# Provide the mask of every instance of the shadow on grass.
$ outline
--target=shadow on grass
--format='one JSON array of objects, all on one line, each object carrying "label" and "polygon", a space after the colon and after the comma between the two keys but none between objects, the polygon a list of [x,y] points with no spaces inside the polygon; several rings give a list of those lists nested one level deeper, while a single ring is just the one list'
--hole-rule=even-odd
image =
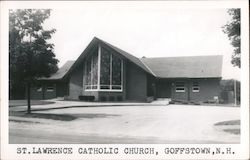
[{"label": "shadow on grass", "polygon": [[41,122],[36,122],[24,120],[19,120],[9,119],[10,122],[23,123],[39,123]]},{"label": "shadow on grass", "polygon": [[48,119],[55,120],[66,121],[70,121],[74,120],[78,118],[85,118],[89,119],[98,118],[105,118],[117,116],[121,116],[120,115],[110,114],[90,114],[92,113],[86,114],[56,114],[38,113],[30,113],[30,114],[22,112],[10,112],[9,115],[12,116],[20,117],[31,118],[37,118]]},{"label": "shadow on grass", "polygon": [[22,112],[10,112],[9,115],[12,116],[20,117],[29,118],[36,118],[49,119],[54,120],[69,121],[75,120],[78,117],[71,116],[73,115],[63,114],[54,114],[38,113],[30,113],[30,114]]},{"label": "shadow on grass", "polygon": [[219,122],[213,125],[219,126],[222,125],[240,125],[240,120],[230,120],[232,121],[227,121]]},{"label": "shadow on grass", "polygon": [[[229,121],[224,121],[216,123],[214,125],[219,128],[225,132],[231,133],[232,134],[239,135],[240,133],[240,120],[231,120]],[[234,127],[232,126],[236,126],[236,128]]]},{"label": "shadow on grass", "polygon": [[240,129],[224,129],[223,131],[233,134],[238,135],[240,134]]},{"label": "shadow on grass", "polygon": [[93,114],[89,113],[91,114],[71,114],[74,116],[78,118],[92,118],[90,119],[95,118],[106,118],[111,117],[120,116],[122,115],[112,114]]}]

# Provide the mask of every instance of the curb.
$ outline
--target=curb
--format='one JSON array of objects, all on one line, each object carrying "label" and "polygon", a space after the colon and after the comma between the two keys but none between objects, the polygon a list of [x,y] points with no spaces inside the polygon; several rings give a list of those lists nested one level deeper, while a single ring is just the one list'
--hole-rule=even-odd
[{"label": "curb", "polygon": [[[105,107],[120,106],[128,107],[135,106],[139,106],[137,105],[142,106],[166,106],[169,104],[131,104],[127,105],[123,104],[115,104],[107,105],[109,104],[105,105],[102,104],[98,105],[84,105],[68,106],[57,107],[45,108],[31,109],[31,111],[40,111],[51,110],[60,109],[73,108],[88,107]],[[12,110],[14,111],[10,111],[13,112],[26,112],[26,110],[22,110],[16,111]]]}]

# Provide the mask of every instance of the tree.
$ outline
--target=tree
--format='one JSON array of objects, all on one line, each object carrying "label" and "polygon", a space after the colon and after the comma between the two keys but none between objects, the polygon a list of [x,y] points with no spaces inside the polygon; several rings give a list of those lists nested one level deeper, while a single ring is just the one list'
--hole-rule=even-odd
[{"label": "tree", "polygon": [[234,48],[234,54],[233,52],[231,63],[235,66],[241,67],[241,60],[240,62],[241,54],[241,49],[240,44],[241,46],[240,29],[240,23],[241,25],[240,18],[240,9],[238,8],[236,9],[229,9],[228,12],[231,17],[231,20],[227,24],[223,26],[223,32],[226,33],[229,38],[229,39],[231,42],[231,44]]},{"label": "tree", "polygon": [[58,61],[55,57],[54,50],[54,45],[46,41],[51,39],[51,34],[55,33],[55,29],[45,30],[42,26],[44,22],[50,15],[50,10],[46,9],[20,9],[16,10],[10,10],[9,13],[9,70],[10,80],[9,84],[10,90],[10,96],[13,86],[20,86],[25,84],[27,88],[27,99],[28,107],[27,112],[31,114],[30,101],[30,90],[31,86],[38,78],[43,77],[48,77],[52,73],[56,72],[58,69],[57,65]]},{"label": "tree", "polygon": [[[231,91],[232,92],[233,92],[235,96],[236,94],[237,101],[240,102],[241,94],[240,95],[241,86],[241,82],[237,80],[233,79],[224,79],[226,80],[221,80],[220,83],[220,87],[222,95]],[[235,89],[236,87],[236,91]]]}]

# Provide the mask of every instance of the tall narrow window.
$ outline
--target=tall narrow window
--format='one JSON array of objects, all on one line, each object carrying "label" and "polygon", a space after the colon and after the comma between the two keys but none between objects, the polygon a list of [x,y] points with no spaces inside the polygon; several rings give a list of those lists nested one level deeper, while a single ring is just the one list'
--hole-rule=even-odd
[{"label": "tall narrow window", "polygon": [[86,75],[85,89],[97,89],[98,83],[98,55],[97,50],[94,50],[94,51],[91,56],[87,59],[86,64],[86,70],[85,77]]},{"label": "tall narrow window", "polygon": [[100,89],[110,89],[110,73],[111,69],[110,65],[111,61],[111,55],[107,50],[103,49],[102,50],[101,57],[100,78]]},{"label": "tall narrow window", "polygon": [[98,81],[98,55],[97,51],[95,52],[94,53],[92,59],[92,89],[97,89]]},{"label": "tall narrow window", "polygon": [[91,58],[87,60],[86,63],[86,89],[91,89]]},{"label": "tall narrow window", "polygon": [[121,85],[122,85],[121,83],[122,79],[121,81],[122,77],[122,60],[120,58],[113,56],[112,57],[112,89],[121,89]]}]

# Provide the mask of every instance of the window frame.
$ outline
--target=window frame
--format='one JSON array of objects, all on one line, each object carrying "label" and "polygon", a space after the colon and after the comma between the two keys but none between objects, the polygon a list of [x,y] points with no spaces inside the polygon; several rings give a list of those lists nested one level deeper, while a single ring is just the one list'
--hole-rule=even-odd
[{"label": "window frame", "polygon": [[[47,87],[46,88],[46,92],[54,92],[55,91],[55,87],[53,86],[49,86]],[[54,89],[51,89],[52,88]]]},{"label": "window frame", "polygon": [[38,86],[37,88],[36,86],[36,92],[42,92],[43,89],[42,86]]},{"label": "window frame", "polygon": [[[116,56],[112,54],[114,53],[109,52],[110,56],[110,74],[109,72],[110,79],[110,83],[108,84],[101,84],[101,80],[100,82],[101,76],[101,60],[102,48],[99,44],[98,48],[98,52],[97,56],[98,60],[97,68],[98,66],[97,76],[98,80],[97,84],[93,85],[92,83],[92,79],[90,84],[87,84],[87,78],[85,79],[84,90],[85,91],[95,91],[112,92],[122,92],[123,90],[123,68],[124,62],[122,58],[118,57],[121,61],[121,84],[119,85],[113,85],[112,82],[112,64],[113,56]],[[87,74],[87,61],[89,60],[86,60],[85,63],[85,72],[84,76],[88,75]],[[107,89],[101,89],[102,86],[108,86]],[[121,89],[112,89],[115,87],[119,87]],[[91,78],[93,73],[91,70],[90,74]],[[89,58],[93,59],[93,57],[91,55]],[[91,67],[93,62],[91,59]]]},{"label": "window frame", "polygon": [[192,85],[192,92],[195,93],[199,93],[200,91],[200,87],[198,82],[193,82]]},{"label": "window frame", "polygon": [[[178,93],[185,93],[186,91],[185,82],[181,81],[179,81],[175,83],[175,92]],[[180,85],[181,82],[182,85]]]}]

